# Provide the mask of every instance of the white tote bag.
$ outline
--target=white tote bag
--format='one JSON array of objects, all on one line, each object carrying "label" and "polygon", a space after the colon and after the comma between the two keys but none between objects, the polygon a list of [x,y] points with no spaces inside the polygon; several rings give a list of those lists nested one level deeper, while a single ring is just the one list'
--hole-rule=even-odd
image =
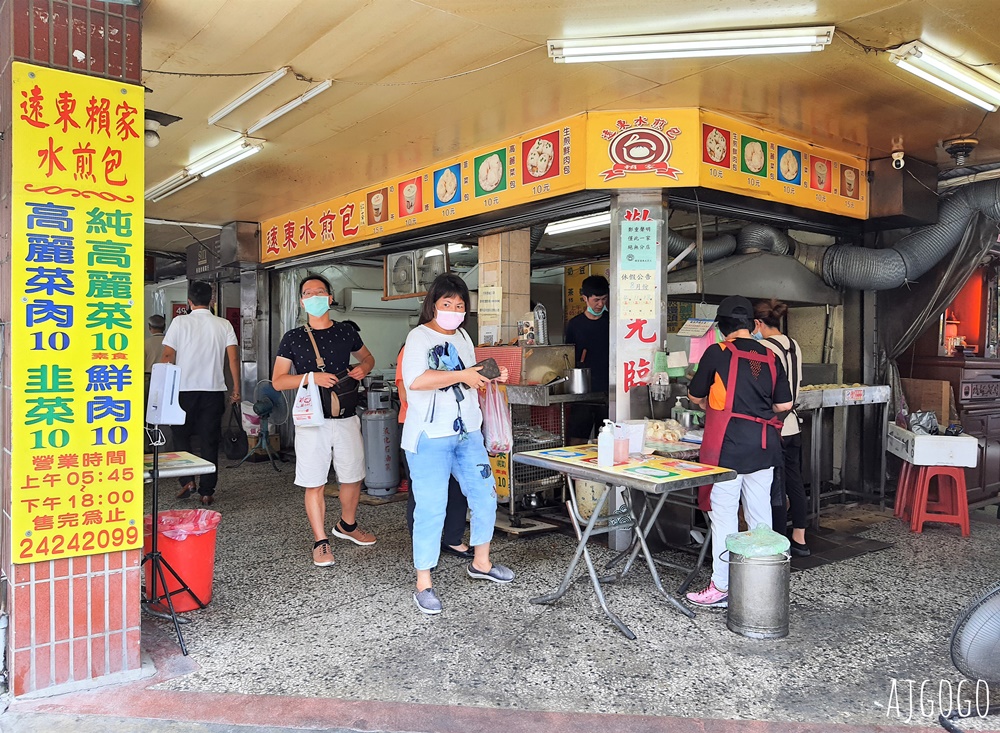
[{"label": "white tote bag", "polygon": [[324,418],[319,388],[315,383],[313,373],[309,371],[308,375],[303,376],[297,391],[292,411],[293,424],[297,427],[319,426],[324,424]]}]

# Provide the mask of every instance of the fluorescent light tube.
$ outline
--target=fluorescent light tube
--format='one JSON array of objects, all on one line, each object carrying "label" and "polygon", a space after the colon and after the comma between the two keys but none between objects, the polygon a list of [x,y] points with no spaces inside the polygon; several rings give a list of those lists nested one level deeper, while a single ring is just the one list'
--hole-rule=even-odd
[{"label": "fluorescent light tube", "polygon": [[569,219],[547,225],[545,232],[546,235],[556,235],[586,229],[601,227],[610,225],[611,217],[610,211],[601,213]]},{"label": "fluorescent light tube", "polygon": [[201,173],[201,177],[207,177],[222,169],[230,166],[254,154],[259,153],[263,146],[252,145],[245,148],[234,156],[223,161]]},{"label": "fluorescent light tube", "polygon": [[163,199],[180,191],[201,179],[200,176],[193,176],[184,179],[177,184],[171,187],[163,189],[154,193],[145,195],[147,199],[154,203],[158,202]]},{"label": "fluorescent light tube", "polygon": [[221,119],[227,116],[254,97],[282,79],[292,69],[288,65],[276,71],[239,96],[231,102],[208,117],[208,124],[213,125]]},{"label": "fluorescent light tube", "polygon": [[185,171],[192,176],[206,174],[208,170],[214,171],[231,164],[246,157],[251,153],[245,153],[246,150],[252,148],[256,151],[263,146],[261,142],[252,142],[244,137],[240,139],[221,148],[205,156],[186,166]]},{"label": "fluorescent light tube", "polygon": [[326,80],[313,87],[298,97],[279,107],[268,114],[247,128],[246,134],[250,135],[266,126],[310,100],[332,86],[332,80]]},{"label": "fluorescent light tube", "polygon": [[834,26],[766,29],[659,35],[549,40],[548,45],[549,56],[559,63],[572,63],[592,61],[613,61],[643,59],[675,58],[808,52],[821,50],[832,41]]},{"label": "fluorescent light tube", "polygon": [[891,51],[890,60],[899,67],[941,88],[988,111],[994,112],[1000,109],[1000,83],[949,57],[920,42],[911,42]]}]

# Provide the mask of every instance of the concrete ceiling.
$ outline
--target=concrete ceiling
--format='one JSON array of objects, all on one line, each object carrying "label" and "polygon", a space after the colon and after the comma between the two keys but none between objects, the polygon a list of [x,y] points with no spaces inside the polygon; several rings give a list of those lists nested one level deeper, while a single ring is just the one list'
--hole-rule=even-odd
[{"label": "concrete ceiling", "polygon": [[[971,65],[993,64],[1000,56],[1000,37],[990,31],[996,0],[702,0],[694,2],[645,0],[143,0],[143,65],[148,107],[182,119],[160,130],[160,146],[147,150],[146,186],[161,182],[201,156],[235,139],[253,122],[323,80],[333,80],[333,87],[253,135],[267,141],[263,151],[147,207],[147,217],[218,224],[234,220],[261,221],[587,109],[702,107],[747,118],[768,128],[869,158],[888,157],[894,138],[901,138],[907,154],[945,168],[954,164],[939,142],[975,132],[981,141],[969,164],[1000,163],[1000,119],[895,68],[879,50],[917,39]],[[596,64],[554,64],[544,49],[548,38],[836,24],[838,35],[824,52],[800,55]],[[212,126],[207,118],[281,66],[291,66],[293,73]],[[179,252],[193,240],[179,227],[148,225],[147,248]],[[192,229],[197,237],[213,231]]]}]

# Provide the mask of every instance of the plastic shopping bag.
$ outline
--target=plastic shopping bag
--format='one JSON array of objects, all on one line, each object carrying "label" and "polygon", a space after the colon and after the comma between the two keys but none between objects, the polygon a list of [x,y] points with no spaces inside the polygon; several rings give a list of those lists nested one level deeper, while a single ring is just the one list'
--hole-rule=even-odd
[{"label": "plastic shopping bag", "polygon": [[512,447],[513,439],[510,412],[505,393],[495,382],[489,382],[484,390],[479,393],[480,404],[483,416],[483,424],[482,429],[487,450],[490,454],[508,453]]},{"label": "plastic shopping bag", "polygon": [[324,424],[324,418],[319,388],[315,383],[313,372],[303,376],[297,391],[292,411],[293,424],[297,427],[319,426]]}]

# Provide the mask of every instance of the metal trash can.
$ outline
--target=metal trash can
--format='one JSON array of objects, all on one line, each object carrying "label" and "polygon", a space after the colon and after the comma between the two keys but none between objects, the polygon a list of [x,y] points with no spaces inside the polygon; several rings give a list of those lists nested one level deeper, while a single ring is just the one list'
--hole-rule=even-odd
[{"label": "metal trash can", "polygon": [[750,638],[761,639],[774,639],[787,637],[789,629],[790,544],[788,538],[773,532],[767,525],[761,524],[751,531],[731,534],[726,539],[726,546],[729,556],[729,578],[727,626],[731,631]]},{"label": "metal trash can", "polygon": [[761,639],[774,639],[786,637],[789,631],[789,599],[790,553],[757,557],[748,557],[730,552],[729,567],[729,593],[727,625],[731,631],[750,638]]}]

